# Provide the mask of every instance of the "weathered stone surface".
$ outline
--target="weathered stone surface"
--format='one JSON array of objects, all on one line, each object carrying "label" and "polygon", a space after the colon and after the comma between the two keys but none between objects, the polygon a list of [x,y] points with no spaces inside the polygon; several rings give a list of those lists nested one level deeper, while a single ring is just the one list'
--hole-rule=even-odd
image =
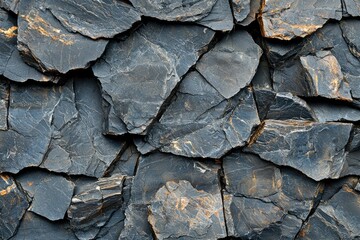
[{"label": "weathered stone surface", "polygon": [[0,130],[7,130],[8,126],[7,122],[8,120],[8,110],[9,98],[10,92],[9,83],[7,80],[3,79],[0,78]]},{"label": "weathered stone surface", "polygon": [[140,158],[140,153],[139,153],[134,145],[129,145],[124,151],[121,155],[110,167],[107,171],[106,175],[110,175],[119,174],[127,176],[134,176],[135,174],[136,166],[138,162],[139,156]]},{"label": "weathered stone surface", "polygon": [[277,93],[274,98],[272,102],[270,102],[268,110],[266,117],[267,119],[286,120],[290,119],[299,120],[316,120],[316,116],[310,107],[305,101],[298,97],[290,93]]},{"label": "weathered stone surface", "polygon": [[121,207],[122,201],[122,190],[125,177],[121,175],[115,175],[108,178],[100,178],[97,182],[84,185],[80,188],[71,200],[71,204],[68,210],[68,217],[70,220],[70,224],[78,239],[94,239],[100,230],[100,227],[104,226],[114,211]]},{"label": "weathered stone surface", "polygon": [[351,101],[350,87],[349,87],[348,83],[344,81],[344,77],[341,71],[341,67],[336,58],[328,51],[321,51],[317,52],[315,56],[300,57],[301,63],[305,70],[306,78],[308,79],[311,90],[311,96],[322,96],[328,98]]},{"label": "weathered stone surface", "polygon": [[348,146],[347,150],[350,151],[354,151],[360,149],[360,127],[358,125],[354,125],[353,129],[352,130],[351,135]]},{"label": "weathered stone surface", "polygon": [[276,92],[271,89],[254,89],[254,96],[255,98],[258,111],[258,113],[260,120],[264,120],[265,119],[268,112],[269,108],[271,104],[274,100],[276,95]]},{"label": "weathered stone surface", "polygon": [[17,14],[18,12],[18,5],[20,1],[21,0],[0,0],[0,7],[5,9],[9,11],[11,11]]},{"label": "weathered stone surface", "polygon": [[[196,68],[219,93],[226,98],[230,98],[237,94],[239,91],[250,83],[255,74],[262,52],[261,48],[255,43],[250,35],[246,31],[238,30],[227,35],[218,43],[215,46],[212,50],[202,56],[202,58],[197,63]],[[243,74],[238,74],[240,72]]]},{"label": "weathered stone surface", "polygon": [[1,215],[0,222],[0,239],[8,239],[14,235],[26,210],[29,205],[26,195],[23,192],[17,185],[13,178],[11,176],[4,174],[0,174],[0,217]]},{"label": "weathered stone surface", "polygon": [[360,150],[357,148],[350,150],[350,152],[346,155],[346,159],[343,169],[341,176],[353,175],[360,176]]},{"label": "weathered stone surface", "polygon": [[46,6],[51,12],[61,23],[61,24],[71,32],[77,32],[94,39],[101,38],[110,38],[131,28],[134,23],[141,20],[140,15],[132,6],[121,1],[104,0],[94,1],[83,1],[79,2],[74,0],[70,1],[64,0],[46,0]]},{"label": "weathered stone surface", "polygon": [[26,185],[30,185],[34,186],[32,194],[33,198],[32,203],[29,210],[48,219],[52,221],[63,219],[68,208],[73,194],[74,186],[72,182],[67,180],[61,176],[49,174],[40,179],[30,173],[30,174],[21,177],[21,184],[25,186],[24,188],[26,189]]},{"label": "weathered stone surface", "polygon": [[189,157],[215,158],[219,158],[231,149],[237,147],[245,145],[249,139],[252,131],[260,122],[257,114],[256,107],[252,92],[250,88],[244,89],[229,101],[219,94],[198,72],[194,71],[189,73],[182,81],[176,94],[174,99],[162,116],[159,121],[155,123],[144,140],[146,144],[142,145],[136,141],[139,150],[144,153],[155,148],[161,151]]},{"label": "weathered stone surface", "polygon": [[352,122],[360,121],[360,110],[351,106],[346,105],[338,103],[339,102],[326,102],[317,100],[315,101],[316,100],[308,102],[308,103],[310,107],[313,111],[318,121],[323,122],[339,121]]},{"label": "weathered stone surface", "polygon": [[214,30],[221,31],[229,31],[233,29],[234,25],[233,17],[229,1],[225,1],[217,0],[210,13],[205,17],[197,21],[197,23],[201,25],[206,26]]},{"label": "weathered stone surface", "polygon": [[146,0],[129,0],[134,6],[137,9],[144,15],[168,21],[188,21],[192,22],[198,20],[207,16],[211,11],[215,4],[216,4],[217,0],[210,0],[206,1],[200,0],[190,0],[185,2],[179,1],[155,0],[156,1]]},{"label": "weathered stone surface", "polygon": [[348,177],[343,177],[339,179],[335,180],[330,180],[324,181],[324,189],[321,195],[321,201],[323,201],[324,202],[329,200],[330,199],[336,194],[345,186],[350,187],[348,188],[354,189],[356,186],[358,182],[358,177],[354,176],[346,176]]},{"label": "weathered stone surface", "polygon": [[201,239],[217,239],[226,236],[225,224],[224,219],[222,201],[220,194],[214,195],[208,193],[204,191],[199,191],[191,185],[188,181],[180,180],[179,182],[171,181],[167,182],[164,186],[159,189],[156,194],[149,207],[150,213],[148,219],[157,238],[162,239],[190,238]]},{"label": "weathered stone surface", "polygon": [[359,208],[360,194],[347,186],[345,186],[329,200],[321,203],[314,213],[309,219],[300,232],[297,239],[356,239],[360,237],[359,223],[360,221],[360,210]]},{"label": "weathered stone surface", "polygon": [[108,41],[101,39],[95,41],[76,33],[71,33],[66,30],[50,11],[44,8],[45,0],[32,0],[28,1],[21,1],[19,5],[18,34],[18,47],[21,53],[29,64],[35,66],[43,72],[55,72],[66,73],[71,70],[84,68],[88,67],[89,63],[99,58],[104,51]]},{"label": "weathered stone surface", "polygon": [[342,0],[343,5],[343,9],[347,15],[349,15],[355,17],[360,16],[360,2],[359,2],[356,0]]},{"label": "weathered stone surface", "polygon": [[342,6],[340,0],[332,0],[328,1],[316,0],[310,0],[305,2],[300,0],[293,0],[289,1],[285,0],[265,0],[261,7],[260,16],[260,22],[262,33],[264,37],[281,39],[284,40],[289,40],[295,37],[304,37],[311,34],[321,27],[330,19],[340,20],[342,16]]},{"label": "weathered stone surface", "polygon": [[[270,161],[278,165],[290,166],[302,172],[314,180],[320,180],[328,178],[339,178],[344,165],[345,159],[345,147],[349,139],[352,124],[342,123],[322,123],[292,120],[288,121],[266,120],[262,126],[258,129],[253,138],[246,151],[252,152],[258,154],[262,159]],[[322,140],[327,138],[327,142]]]},{"label": "weathered stone surface", "polygon": [[58,240],[77,240],[76,236],[72,232],[68,223],[63,221],[52,222],[36,214],[27,211],[22,220],[18,230],[15,236],[10,239],[15,240],[22,240],[35,238],[41,240],[49,239]]},{"label": "weathered stone surface", "polygon": [[[250,0],[250,11],[246,18],[240,22],[237,23],[244,26],[247,26],[253,22],[257,19],[257,15],[259,12],[261,4],[261,0]],[[237,14],[234,13],[235,19],[236,19]],[[232,0],[233,2],[235,1],[236,3],[236,0]],[[243,8],[246,9],[246,8],[247,7]]]},{"label": "weathered stone surface", "polygon": [[137,134],[144,134],[157,115],[161,107],[177,84],[181,78],[196,61],[203,50],[213,37],[214,32],[200,26],[148,23],[123,42],[117,42],[113,41],[109,46],[105,54],[102,58],[93,68],[94,73],[100,80],[102,88],[104,99],[110,107],[107,120],[108,122],[106,132],[115,135],[120,135],[127,132]]},{"label": "weathered stone surface", "polygon": [[[340,25],[343,35],[344,38],[347,43],[352,54],[358,58],[360,61],[360,40],[357,35],[357,34],[360,30],[360,20],[358,19],[347,19],[342,21],[341,21]],[[360,3],[358,3],[359,5],[359,17],[360,15]]]},{"label": "weathered stone surface", "polygon": [[251,1],[255,1],[254,2],[257,0],[231,0],[232,7],[233,11],[234,19],[235,17],[236,22],[241,22],[245,20],[246,18],[250,13],[250,8]]}]

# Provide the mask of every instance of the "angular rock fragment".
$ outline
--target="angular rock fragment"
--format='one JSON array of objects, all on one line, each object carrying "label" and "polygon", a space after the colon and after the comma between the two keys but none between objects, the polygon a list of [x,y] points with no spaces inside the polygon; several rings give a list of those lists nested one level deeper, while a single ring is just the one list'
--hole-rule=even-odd
[{"label": "angular rock fragment", "polygon": [[179,182],[169,181],[161,188],[157,192],[149,207],[150,213],[148,219],[153,229],[155,234],[158,239],[188,238],[203,239],[217,239],[225,236],[225,225],[223,211],[222,200],[220,195],[213,195],[203,191],[199,191],[191,185],[188,181],[180,180]]},{"label": "angular rock fragment", "polygon": [[70,1],[64,0],[46,0],[47,7],[51,12],[61,23],[61,24],[71,32],[76,32],[94,39],[101,38],[110,38],[131,28],[134,23],[141,20],[140,15],[132,6],[121,1],[104,0],[94,1],[83,1],[79,2],[74,0]]},{"label": "angular rock fragment", "polygon": [[352,130],[352,131],[348,146],[348,151],[354,151],[360,149],[360,127],[357,125],[355,125]]},{"label": "angular rock fragment", "polygon": [[[259,12],[261,4],[261,0],[250,0],[250,11],[246,18],[242,20],[242,14],[239,14],[240,15],[240,19],[239,20],[237,19],[237,15],[238,14],[234,13],[234,16],[237,21],[241,20],[237,23],[244,26],[247,26],[253,22],[257,19],[257,15]],[[245,5],[244,10],[248,8]],[[236,2],[236,0],[231,0],[234,2]],[[233,8],[233,12],[234,10],[236,8]],[[240,13],[241,13],[241,9],[242,10],[241,8]]]},{"label": "angular rock fragment", "polygon": [[112,165],[108,170],[108,173],[105,174],[108,175],[119,174],[127,176],[134,176],[135,174],[136,166],[138,162],[139,156],[140,158],[140,153],[139,153],[134,145],[129,145],[124,151],[118,159]]},{"label": "angular rock fragment", "polygon": [[192,22],[200,19],[207,16],[215,5],[218,0],[209,0],[205,1],[201,0],[190,0],[185,2],[179,1],[155,0],[156,1],[146,0],[129,0],[134,6],[137,9],[145,16],[157,18],[162,20],[171,21],[188,21]]},{"label": "angular rock fragment", "polygon": [[99,79],[101,83],[104,100],[108,108],[107,125],[106,132],[115,135],[120,135],[127,132],[135,134],[144,134],[159,112],[161,107],[167,99],[179,81],[181,76],[185,74],[188,70],[196,61],[205,47],[211,40],[214,34],[212,31],[202,27],[193,25],[182,25],[168,24],[148,23],[123,42],[117,42],[113,41],[109,46],[105,54],[102,58],[93,68],[93,72]]},{"label": "angular rock fragment", "polygon": [[48,219],[52,221],[63,219],[68,208],[70,204],[73,193],[74,188],[74,184],[63,177],[58,175],[48,174],[39,174],[35,171],[33,175],[32,172],[21,176],[19,180],[26,191],[30,188],[30,193],[29,195],[33,197],[32,203],[29,210]]},{"label": "angular rock fragment", "polygon": [[104,51],[108,41],[101,39],[95,41],[76,33],[69,33],[52,14],[50,11],[43,7],[45,3],[44,0],[37,1],[32,0],[30,1],[21,1],[19,5],[18,34],[18,48],[28,64],[35,66],[43,72],[55,72],[66,73],[71,70],[84,68],[88,67],[89,63],[99,58]]},{"label": "angular rock fragment", "polygon": [[7,130],[8,126],[7,122],[8,120],[8,108],[10,92],[9,86],[9,82],[3,79],[0,79],[0,130]]},{"label": "angular rock fragment", "polygon": [[268,112],[269,108],[271,104],[274,100],[276,95],[276,92],[271,89],[265,89],[267,88],[263,89],[254,89],[254,96],[255,98],[258,111],[258,113],[260,120],[264,120],[265,119]]},{"label": "angular rock fragment", "polygon": [[174,100],[163,114],[159,121],[154,124],[152,128],[144,139],[145,145],[136,142],[140,152],[147,152],[155,148],[161,151],[189,157],[215,158],[219,158],[231,149],[236,147],[245,145],[249,139],[252,131],[260,122],[257,114],[256,107],[252,92],[250,88],[244,89],[229,101],[219,94],[198,72],[194,71],[189,73],[181,83],[177,92]]},{"label": "angular rock fragment", "polygon": [[1,215],[0,222],[0,239],[8,239],[14,235],[26,210],[29,205],[26,195],[23,192],[17,185],[13,178],[11,176],[4,174],[0,174],[0,217]]},{"label": "angular rock fragment", "polygon": [[338,193],[333,196],[330,200],[320,203],[314,214],[312,215],[299,233],[297,239],[356,239],[360,237],[359,223],[360,221],[360,211],[359,206],[360,198],[360,194],[347,186],[344,186]]},{"label": "angular rock fragment", "polygon": [[345,186],[346,186],[354,190],[358,182],[358,177],[354,176],[348,176],[335,180],[329,180],[325,181],[324,185],[324,189],[321,195],[321,201],[327,201],[333,197],[336,194]]},{"label": "angular rock fragment", "polygon": [[16,14],[18,13],[18,7],[20,0],[0,0],[0,7],[5,9],[9,11],[11,11]]},{"label": "angular rock fragment", "polygon": [[342,16],[342,6],[340,0],[332,0],[328,1],[316,0],[310,0],[305,2],[300,0],[293,0],[289,1],[285,0],[265,0],[261,6],[260,15],[260,22],[262,33],[264,37],[281,39],[282,40],[289,40],[296,37],[304,37],[311,34],[321,27],[330,19],[340,20]]},{"label": "angular rock fragment", "polygon": [[[342,30],[343,36],[348,45],[351,52],[354,56],[356,56],[360,61],[360,40],[357,35],[357,34],[360,30],[360,20],[358,19],[348,19],[341,21],[340,25]],[[360,3],[358,3],[359,5],[359,17],[360,15]]]},{"label": "angular rock fragment", "polygon": [[[245,31],[238,30],[229,34],[217,44],[215,46],[212,50],[202,56],[202,58],[197,63],[196,68],[219,93],[226,98],[231,98],[243,88],[249,84],[254,76],[262,53],[261,48],[255,43],[250,35]],[[243,74],[239,74],[240,71]]]},{"label": "angular rock fragment", "polygon": [[350,101],[352,100],[348,83],[344,81],[344,77],[341,71],[341,67],[336,58],[328,51],[321,51],[317,52],[315,56],[300,57],[301,64],[304,67],[306,76],[309,82],[309,85],[312,91],[310,96],[322,96],[328,98]]},{"label": "angular rock fragment", "polygon": [[96,182],[85,185],[78,189],[76,194],[72,199],[71,204],[68,210],[68,217],[70,220],[70,224],[78,239],[94,239],[100,230],[100,227],[103,227],[114,211],[121,207],[122,201],[122,190],[125,177],[121,175],[115,175],[108,178],[101,178]]},{"label": "angular rock fragment", "polygon": [[345,147],[349,139],[352,124],[342,123],[322,123],[292,120],[288,121],[266,120],[254,135],[246,151],[252,152],[258,154],[262,159],[270,161],[278,165],[290,166],[302,172],[311,178],[317,181],[328,178],[339,178],[345,163]]},{"label": "angular rock fragment", "polygon": [[[346,156],[345,164],[342,171],[341,176],[353,175],[360,176],[360,150],[357,148],[351,150],[350,151]],[[348,146],[351,147],[351,145]]]},{"label": "angular rock fragment", "polygon": [[210,13],[205,17],[197,21],[196,22],[201,25],[206,26],[214,30],[219,31],[228,31],[232,30],[234,25],[232,12],[231,9],[229,1],[225,1],[217,0]]},{"label": "angular rock fragment", "polygon": [[233,11],[234,19],[235,17],[236,22],[241,22],[245,20],[246,18],[250,13],[250,5],[251,1],[255,2],[257,0],[231,0],[232,7]]},{"label": "angular rock fragment", "polygon": [[22,240],[31,238],[35,238],[40,240],[44,239],[61,240],[77,240],[76,236],[72,232],[68,223],[64,221],[60,221],[52,222],[36,214],[27,211],[22,220],[18,230],[15,236],[10,239],[15,240]]},{"label": "angular rock fragment", "polygon": [[345,13],[351,16],[356,17],[360,16],[360,2],[359,2],[356,0],[342,0],[343,6]]},{"label": "angular rock fragment", "polygon": [[330,102],[318,101],[313,100],[315,101],[308,102],[309,105],[312,110],[315,114],[316,117],[318,121],[323,122],[340,121],[353,122],[360,121],[360,110],[351,106],[346,105],[338,103],[339,102]]}]

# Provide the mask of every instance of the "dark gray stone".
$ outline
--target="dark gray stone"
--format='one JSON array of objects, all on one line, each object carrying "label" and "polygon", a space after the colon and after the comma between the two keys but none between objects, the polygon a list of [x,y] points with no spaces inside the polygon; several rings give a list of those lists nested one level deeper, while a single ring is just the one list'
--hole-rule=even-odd
[{"label": "dark gray stone", "polygon": [[351,152],[354,151],[359,150],[360,148],[360,127],[358,125],[354,125],[353,129],[352,130],[351,135],[348,146],[347,150]]},{"label": "dark gray stone", "polygon": [[267,89],[271,90],[272,88],[272,79],[270,71],[271,71],[269,63],[265,56],[266,55],[262,55],[261,59],[255,74],[251,82],[252,87],[256,90],[259,89]]},{"label": "dark gray stone", "polygon": [[[360,40],[357,35],[357,34],[360,30],[360,20],[358,19],[347,19],[341,21],[340,25],[343,35],[343,36],[347,43],[352,54],[358,58],[360,61]],[[359,17],[360,15],[360,3],[358,3],[359,13]]]},{"label": "dark gray stone", "polygon": [[254,96],[255,98],[258,111],[258,113],[260,120],[264,120],[265,119],[268,112],[269,108],[271,104],[274,100],[276,95],[276,92],[270,89],[256,89],[255,87],[254,92]]},{"label": "dark gray stone", "polygon": [[299,233],[297,239],[358,239],[360,236],[359,224],[360,220],[360,210],[359,208],[360,194],[347,186],[344,186],[338,193],[333,196],[330,200],[320,203],[314,214],[312,215]]},{"label": "dark gray stone", "polygon": [[70,204],[73,193],[74,188],[74,184],[61,176],[53,175],[45,178],[40,182],[36,185],[31,206],[30,206],[29,210],[42,216],[52,221],[63,219],[68,208]]},{"label": "dark gray stone", "polygon": [[232,99],[228,100],[221,96],[198,72],[194,71],[189,73],[181,83],[173,101],[169,106],[160,119],[153,126],[144,140],[146,144],[142,145],[137,142],[136,143],[140,152],[147,152],[156,148],[161,151],[189,157],[215,158],[219,158],[231,149],[237,147],[245,145],[249,139],[252,131],[260,122],[258,117],[255,103],[251,89],[249,88],[244,89]]},{"label": "dark gray stone", "polygon": [[210,13],[205,17],[197,21],[196,22],[201,25],[205,26],[217,31],[228,31],[232,30],[234,26],[234,22],[232,13],[229,1],[227,1],[217,0]]},{"label": "dark gray stone", "polygon": [[258,154],[262,159],[270,161],[278,165],[290,166],[302,172],[311,178],[317,181],[328,178],[339,178],[343,169],[345,161],[345,147],[348,142],[352,125],[347,123],[322,123],[292,120],[285,121],[273,120],[266,120],[254,135],[246,150]]},{"label": "dark gray stone", "polygon": [[18,230],[15,236],[10,240],[22,240],[33,239],[35,238],[39,240],[44,240],[48,239],[57,240],[77,240],[76,236],[72,232],[68,223],[64,221],[60,221],[52,222],[36,214],[27,211],[22,220]]},{"label": "dark gray stone", "polygon": [[7,11],[11,11],[16,14],[18,13],[18,5],[20,1],[21,0],[0,0],[0,7],[6,9]]},{"label": "dark gray stone", "polygon": [[189,181],[181,180],[179,182],[171,181],[168,182],[156,192],[155,198],[153,199],[149,208],[150,213],[148,218],[157,239],[183,239],[187,238],[202,239],[216,239],[226,237],[226,233],[221,194],[220,193],[213,195],[204,191],[199,191],[191,185]]},{"label": "dark gray stone", "polygon": [[355,17],[356,17],[360,16],[360,2],[359,2],[356,0],[342,0],[343,6],[343,10],[345,11],[345,15],[349,15]]},{"label": "dark gray stone", "polygon": [[341,176],[353,175],[360,176],[360,150],[358,149],[354,149],[354,150],[349,152],[346,156],[346,158],[344,166],[342,171]]},{"label": "dark gray stone", "polygon": [[105,0],[93,1],[89,0],[80,2],[73,0],[70,1],[66,0],[46,0],[46,6],[51,12],[61,23],[61,24],[71,32],[77,32],[83,35],[94,39],[101,38],[110,38],[131,28],[134,23],[141,20],[140,15],[132,6],[121,1]]},{"label": "dark gray stone", "polygon": [[140,153],[139,153],[134,145],[129,145],[124,151],[118,159],[112,165],[108,170],[108,173],[105,174],[110,176],[114,174],[119,174],[127,176],[134,176],[135,174],[136,166],[138,162],[139,156],[140,158]]},{"label": "dark gray stone", "polygon": [[101,178],[96,182],[83,185],[74,196],[71,201],[71,204],[67,213],[70,220],[70,224],[78,239],[94,239],[99,232],[101,227],[104,226],[114,212],[122,206],[122,190],[125,177],[121,175],[113,175],[112,177],[106,178]]},{"label": "dark gray stone", "polygon": [[56,18],[52,15],[50,11],[44,8],[45,0],[30,0],[28,1],[21,1],[19,5],[18,34],[18,47],[26,62],[31,65],[35,66],[43,72],[55,72],[66,73],[71,70],[85,68],[89,66],[90,62],[95,60],[101,56],[104,51],[108,41],[101,39],[95,41],[76,33],[71,33],[66,30]]},{"label": "dark gray stone", "polygon": [[8,126],[7,122],[8,120],[8,108],[10,92],[9,83],[8,81],[4,79],[0,79],[0,130],[7,130]]},{"label": "dark gray stone", "polygon": [[318,121],[323,122],[339,121],[352,122],[360,121],[360,110],[351,106],[346,105],[338,103],[339,102],[328,102],[316,100],[309,102],[308,103],[310,107],[313,111]]},{"label": "dark gray stone", "polygon": [[251,1],[255,2],[257,0],[231,0],[231,1],[233,12],[234,17],[237,23],[244,21],[248,16],[250,13],[251,6],[250,8]]},{"label": "dark gray stone", "polygon": [[262,33],[264,37],[281,39],[284,40],[289,40],[296,37],[304,37],[311,34],[321,27],[330,19],[340,20],[342,16],[342,6],[340,0],[331,0],[327,1],[317,0],[310,0],[306,2],[299,0],[293,0],[289,1],[285,0],[267,0],[261,5],[260,18],[260,22]]},{"label": "dark gray stone", "polygon": [[[259,12],[261,4],[261,0],[250,0],[250,11],[246,18],[240,22],[237,23],[244,26],[247,26],[253,22],[257,19],[257,15]],[[236,19],[237,14],[234,13],[235,19]],[[233,2],[235,1],[236,3],[236,0],[232,0]],[[246,9],[246,8],[247,7],[243,8]],[[241,11],[239,12],[241,13]],[[241,14],[239,15],[241,16]]]},{"label": "dark gray stone", "polygon": [[203,18],[207,16],[211,11],[215,4],[216,4],[217,0],[210,0],[206,1],[200,0],[190,0],[185,2],[181,1],[155,0],[156,1],[148,0],[129,0],[134,6],[137,9],[144,15],[168,21],[188,21],[192,22]]},{"label": "dark gray stone", "polygon": [[0,217],[1,215],[0,222],[0,238],[5,240],[8,239],[14,235],[26,210],[29,205],[26,195],[23,192],[17,185],[13,178],[11,176],[4,174],[0,174]]},{"label": "dark gray stone", "polygon": [[135,134],[144,134],[159,112],[161,107],[170,95],[172,90],[175,88],[180,79],[197,60],[200,55],[212,38],[215,32],[199,26],[189,25],[180,25],[170,24],[148,23],[123,42],[111,42],[105,54],[102,58],[93,68],[94,73],[100,80],[104,99],[108,108],[107,127],[106,132],[115,135],[120,135],[127,132]]},{"label": "dark gray stone", "polygon": [[333,197],[336,194],[345,186],[349,187],[349,188],[353,189],[355,188],[357,183],[358,183],[358,177],[354,176],[346,176],[348,177],[343,177],[339,179],[335,180],[328,180],[324,182],[324,189],[321,195],[321,201],[327,201]]},{"label": "dark gray stone", "polygon": [[[212,50],[202,56],[202,58],[197,63],[196,68],[217,91],[226,98],[230,98],[237,94],[238,92],[249,84],[254,76],[259,63],[262,52],[261,48],[255,43],[250,35],[246,31],[238,30],[227,35],[218,43],[215,46]],[[239,74],[240,71],[243,74]]]}]

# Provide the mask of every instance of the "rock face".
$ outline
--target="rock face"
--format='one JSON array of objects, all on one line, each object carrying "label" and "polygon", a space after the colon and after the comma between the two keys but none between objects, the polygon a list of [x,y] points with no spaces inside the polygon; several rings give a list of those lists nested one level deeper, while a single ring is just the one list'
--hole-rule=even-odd
[{"label": "rock face", "polygon": [[[187,70],[196,62],[202,50],[211,40],[213,36],[213,32],[202,27],[189,25],[176,26],[171,24],[160,25],[153,23],[147,25],[140,29],[123,42],[111,42],[103,58],[93,67],[94,74],[100,79],[104,99],[107,103],[109,110],[107,129],[108,134],[120,135],[127,132],[135,134],[144,134],[159,112],[162,106]],[[135,88],[139,90],[136,93],[132,91]]]},{"label": "rock face", "polygon": [[[206,192],[197,190],[187,181],[179,181],[178,183],[170,181],[157,191],[156,195],[149,208],[150,212],[149,219],[155,234],[158,239],[170,239],[182,237],[186,237],[200,239],[216,239],[224,236],[225,229],[224,226],[224,218],[222,210],[222,206],[221,195],[214,196]],[[173,231],[177,228],[176,232]]]},{"label": "rock face", "polygon": [[45,0],[37,1],[21,1],[19,5],[18,34],[18,47],[28,64],[35,66],[43,72],[53,72],[66,73],[71,70],[82,68],[86,68],[90,62],[99,58],[104,51],[108,41],[102,39],[95,41],[76,33],[68,32],[66,28],[54,17],[50,11],[41,7],[45,4]]},{"label": "rock face", "polygon": [[304,37],[311,34],[324,25],[328,19],[333,19],[340,20],[342,16],[342,8],[340,0],[332,0],[328,1],[316,0],[310,0],[306,2],[299,0],[293,0],[289,1],[283,0],[265,0],[262,5],[260,13],[260,22],[262,33],[264,37],[281,39],[282,40],[289,40],[295,37]]},{"label": "rock face", "polygon": [[[279,165],[290,166],[302,172],[311,178],[318,181],[327,178],[339,178],[344,165],[345,147],[349,139],[352,124],[338,123],[321,123],[301,121],[287,121],[267,120],[257,131],[246,150],[258,154],[262,158]],[[329,139],[325,142],[321,139]]]},{"label": "rock face", "polygon": [[23,192],[17,185],[13,178],[10,176],[5,174],[1,174],[0,177],[0,213],[1,217],[0,224],[0,239],[8,239],[14,235],[26,210],[29,205],[26,195]]}]

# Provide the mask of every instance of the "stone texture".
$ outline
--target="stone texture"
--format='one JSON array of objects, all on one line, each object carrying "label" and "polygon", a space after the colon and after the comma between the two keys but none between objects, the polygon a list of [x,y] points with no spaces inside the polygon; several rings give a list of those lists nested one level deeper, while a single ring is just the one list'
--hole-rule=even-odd
[{"label": "stone texture", "polygon": [[18,7],[20,0],[0,0],[0,7],[17,14],[18,12]]},{"label": "stone texture", "polygon": [[61,176],[51,175],[44,178],[39,182],[37,182],[33,195],[33,199],[29,210],[52,221],[59,220],[63,219],[68,208],[70,204],[73,193],[74,188],[74,184]]},{"label": "stone texture", "polygon": [[7,122],[8,120],[8,109],[9,99],[10,93],[9,82],[3,79],[0,79],[0,130],[7,130],[8,126]]},{"label": "stone texture", "polygon": [[78,239],[94,239],[99,232],[100,227],[104,226],[114,211],[121,207],[122,201],[122,190],[125,177],[121,175],[115,175],[108,178],[101,178],[96,182],[83,185],[72,198],[70,206],[67,213],[70,220],[70,224]]},{"label": "stone texture", "polygon": [[295,37],[304,37],[311,34],[321,27],[330,19],[340,20],[342,16],[342,6],[340,0],[332,0],[328,1],[316,0],[310,0],[305,2],[300,0],[293,0],[289,1],[285,0],[265,0],[261,7],[260,16],[260,22],[262,33],[264,37],[281,39],[282,40],[289,40]]},{"label": "stone texture", "polygon": [[310,107],[313,111],[318,121],[323,122],[339,121],[348,122],[355,122],[360,121],[360,110],[357,108],[350,106],[338,103],[339,102],[327,102],[316,100],[318,101],[314,101],[308,102],[308,103]]},{"label": "stone texture", "polygon": [[210,28],[216,31],[229,31],[233,29],[234,25],[233,17],[229,1],[225,1],[217,0],[210,13],[205,17],[201,19],[196,21],[199,24]]},{"label": "stone texture", "polygon": [[[288,121],[271,120],[267,120],[257,131],[246,150],[258,154],[262,158],[278,165],[290,166],[302,172],[311,178],[317,181],[328,178],[339,178],[345,162],[345,147],[349,139],[352,124],[342,123],[322,123],[292,120]],[[322,139],[327,139],[326,143]]]},{"label": "stone texture", "polygon": [[50,11],[43,7],[45,3],[44,0],[37,1],[33,0],[29,1],[21,1],[19,5],[18,34],[18,47],[26,62],[36,67],[44,72],[53,72],[66,73],[71,70],[84,68],[88,67],[90,62],[95,60],[101,56],[104,51],[108,41],[102,39],[95,41],[76,33],[68,32],[52,14]]},{"label": "stone texture", "polygon": [[356,17],[360,16],[360,3],[358,1],[354,0],[342,0],[343,6],[344,12],[345,10],[346,15],[350,15],[351,16]]},{"label": "stone texture", "polygon": [[140,153],[139,153],[134,145],[129,145],[123,152],[119,158],[111,165],[107,171],[106,176],[110,175],[119,174],[127,176],[135,176],[136,166],[140,157]]},{"label": "stone texture", "polygon": [[188,181],[181,180],[178,182],[170,181],[168,182],[156,192],[155,197],[152,201],[149,207],[150,213],[148,219],[153,229],[157,239],[195,238],[196,239],[217,239],[226,236],[225,224],[224,219],[221,194],[213,195],[203,191],[199,191],[191,185]]},{"label": "stone texture", "polygon": [[355,239],[360,238],[360,234],[358,226],[360,214],[358,204],[360,200],[360,194],[347,186],[345,186],[329,200],[321,203],[320,204],[313,215],[309,219],[300,232],[297,239]]},{"label": "stone texture", "polygon": [[257,0],[231,0],[232,7],[233,11],[234,19],[235,17],[236,22],[241,22],[245,20],[246,18],[250,13],[250,9],[251,9],[250,5],[252,1],[254,2]]},{"label": "stone texture", "polygon": [[29,205],[28,200],[26,196],[11,176],[4,174],[0,174],[0,217],[1,215],[0,224],[0,239],[8,239],[14,235],[26,210]]},{"label": "stone texture", "polygon": [[139,150],[144,153],[157,147],[161,151],[189,157],[215,158],[219,158],[231,149],[237,147],[245,145],[249,139],[253,129],[260,123],[257,113],[255,103],[251,89],[249,88],[244,89],[229,101],[219,94],[198,72],[194,71],[189,73],[181,83],[174,99],[162,116],[153,126],[144,140],[145,144],[136,142]]},{"label": "stone texture", "polygon": [[94,39],[101,38],[110,38],[131,28],[134,23],[141,20],[140,15],[132,6],[121,1],[104,0],[94,1],[83,1],[79,2],[74,0],[70,1],[62,0],[46,0],[47,7],[51,12],[61,23],[61,24],[71,32],[77,32]]},{"label": "stone texture", "polygon": [[201,19],[207,16],[211,11],[215,4],[216,4],[217,0],[210,0],[206,1],[200,0],[190,0],[185,2],[181,1],[177,1],[157,0],[153,1],[149,0],[129,0],[134,6],[137,9],[144,15],[168,21],[193,21]]},{"label": "stone texture", "polygon": [[[250,35],[246,31],[238,30],[227,35],[218,43],[215,46],[212,50],[202,56],[202,58],[197,63],[196,68],[219,93],[226,98],[231,98],[243,88],[249,84],[254,76],[262,53],[261,48],[255,43]],[[243,74],[238,74],[240,72]]]},{"label": "stone texture", "polygon": [[[180,79],[196,61],[203,50],[211,40],[214,34],[212,31],[199,26],[150,23],[140,29],[123,42],[117,42],[113,41],[109,46],[105,54],[102,58],[93,68],[94,73],[99,79],[101,83],[104,100],[108,108],[107,128],[105,132],[115,135],[120,135],[127,132],[135,134],[144,134],[159,112],[162,106],[178,83]],[[132,90],[136,88],[136,93]]]},{"label": "stone texture", "polygon": [[[360,21],[357,19],[347,19],[342,21],[341,22],[340,24],[343,35],[344,38],[347,43],[352,54],[360,60],[360,41],[358,37],[357,38],[357,34],[360,30],[360,26],[359,25]],[[359,5],[359,17],[360,15],[360,3],[358,3]]]}]

